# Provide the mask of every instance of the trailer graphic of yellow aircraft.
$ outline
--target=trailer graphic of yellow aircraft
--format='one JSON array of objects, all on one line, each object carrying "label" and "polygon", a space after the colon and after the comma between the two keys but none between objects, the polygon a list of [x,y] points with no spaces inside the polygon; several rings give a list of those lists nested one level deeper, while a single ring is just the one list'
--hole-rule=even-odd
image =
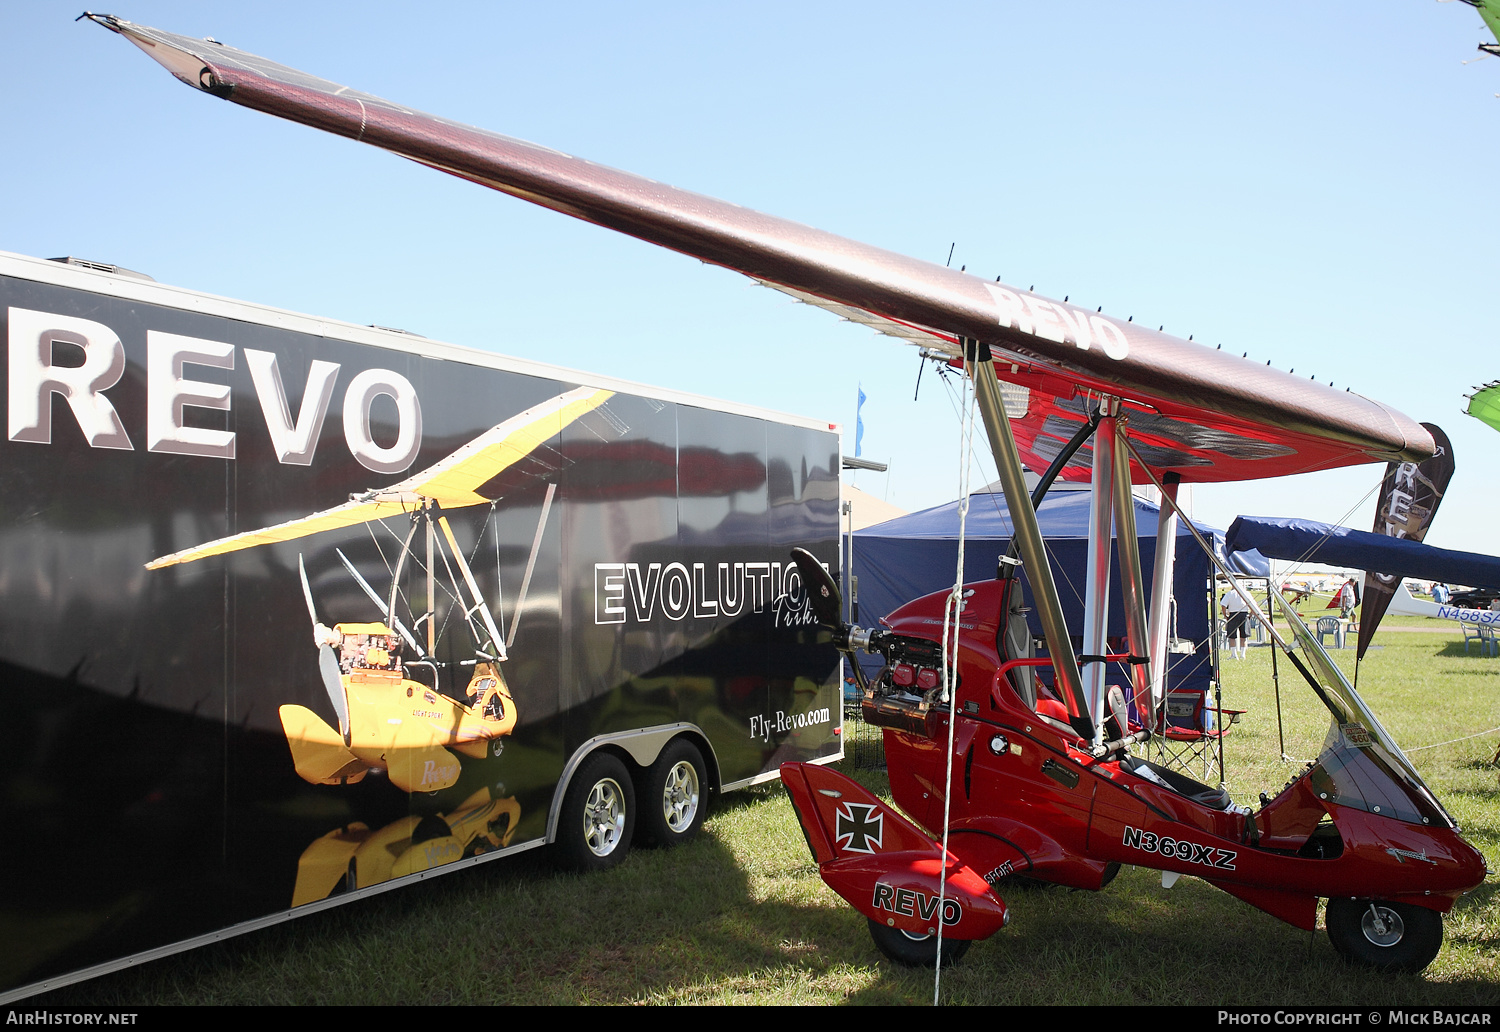
[{"label": "trailer graphic of yellow aircraft", "polygon": [[[281,705],[279,715],[299,777],[318,785],[359,782],[369,770],[382,770],[405,792],[438,792],[458,782],[461,756],[480,759],[514,729],[518,715],[501,670],[508,643],[501,634],[443,511],[494,502],[484,489],[499,474],[559,435],[564,427],[603,405],[614,393],[583,386],[544,401],[499,424],[430,467],[395,484],[354,495],[345,503],[286,523],[222,538],[151,561],[146,567],[153,570],[270,543],[290,541],[317,533],[406,514],[411,523],[392,574],[389,596],[382,598],[341,551],[337,554],[350,574],[381,613],[382,621],[325,625],[319,621],[301,555],[298,569],[318,651],[320,675],[340,725],[336,729],[306,706]],[[452,591],[475,643],[474,657],[456,665],[472,668],[464,703],[437,691],[437,671],[447,663],[437,658],[436,579],[439,560],[452,578]],[[412,557],[419,530],[424,530],[428,609],[412,623],[425,640],[397,618],[398,590],[405,565]]]},{"label": "trailer graphic of yellow aircraft", "polygon": [[481,789],[450,813],[405,816],[376,831],[360,821],[329,832],[310,844],[300,857],[291,906],[296,907],[325,898],[340,888],[352,891],[510,845],[521,810],[515,797],[492,799],[487,789]]}]

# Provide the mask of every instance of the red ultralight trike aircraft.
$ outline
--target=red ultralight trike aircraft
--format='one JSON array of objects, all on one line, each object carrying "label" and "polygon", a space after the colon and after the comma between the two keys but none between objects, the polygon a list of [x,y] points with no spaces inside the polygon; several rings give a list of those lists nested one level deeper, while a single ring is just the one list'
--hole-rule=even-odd
[{"label": "red ultralight trike aircraft", "polygon": [[[1150,732],[1129,730],[1124,694],[1113,690],[1104,743],[1081,738],[1061,704],[1041,694],[1032,670],[1049,662],[1012,654],[1030,636],[1019,610],[1020,582],[1014,575],[965,586],[958,641],[953,714],[915,686],[940,680],[940,629],[949,592],[939,592],[906,604],[871,631],[838,622],[837,588],[805,552],[796,557],[815,598],[828,599],[818,614],[846,651],[856,644],[885,656],[886,665],[863,699],[866,720],[883,726],[892,797],[933,837],[912,826],[855,782],[833,771],[805,764],[784,764],[782,775],[825,881],[868,918],[875,943],[890,958],[906,964],[931,964],[938,958],[936,900],[943,899],[944,962],[1004,925],[1006,908],[995,892],[1013,875],[1098,891],[1126,864],[1201,878],[1299,928],[1314,929],[1318,898],[1328,897],[1327,930],[1338,952],[1357,962],[1388,970],[1420,971],[1438,954],[1442,939],[1442,914],[1485,877],[1485,859],[1468,844],[1403,754],[1290,608],[1285,609],[1303,658],[1289,652],[1333,717],[1323,752],[1256,812],[1234,804],[1227,793],[1130,753]],[[949,803],[947,864],[941,846],[945,796]]]},{"label": "red ultralight trike aircraft", "polygon": [[[1421,460],[1435,450],[1427,429],[1377,402],[1086,309],[874,247],[505,136],[428,115],[217,43],[164,32],[105,15],[87,16],[133,42],[185,84],[210,95],[378,147],[499,191],[739,272],[770,288],[963,364],[986,428],[1049,656],[1038,660],[1023,624],[1016,572],[963,590],[950,717],[939,709],[943,594],[917,599],[890,616],[883,631],[842,624],[835,585],[809,555],[799,563],[820,619],[845,651],[870,647],[887,657],[887,670],[865,693],[866,712],[884,724],[893,793],[914,824],[832,771],[792,764],[782,770],[826,880],[869,918],[882,948],[902,961],[928,962],[951,937],[949,955],[1004,926],[1006,910],[991,885],[1014,873],[1097,890],[1122,862],[1196,875],[1297,926],[1312,928],[1318,897],[1329,897],[1329,932],[1344,955],[1380,967],[1419,971],[1441,946],[1441,914],[1484,877],[1485,867],[1396,745],[1302,626],[1291,658],[1332,713],[1334,726],[1319,759],[1253,814],[1216,790],[1129,755],[1148,732],[1130,727],[1125,693],[1106,687],[1104,654],[1111,520],[1119,543],[1131,700],[1146,724],[1156,723],[1163,704],[1176,484],[1271,477],[1361,463]],[[1082,655],[1075,654],[1024,479],[1022,459],[1052,478],[1092,479],[1094,498]],[[1136,547],[1131,481],[1161,485],[1166,502],[1149,604]],[[1050,666],[1058,700],[1036,695],[1039,665]],[[951,829],[949,856],[933,842],[947,800]],[[953,788],[945,791],[952,742]],[[1092,462],[1079,450],[1091,434]]]}]

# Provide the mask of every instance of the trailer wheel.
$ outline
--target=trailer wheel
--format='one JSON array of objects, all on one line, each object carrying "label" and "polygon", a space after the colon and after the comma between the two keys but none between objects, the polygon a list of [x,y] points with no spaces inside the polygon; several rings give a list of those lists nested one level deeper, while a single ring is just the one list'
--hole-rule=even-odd
[{"label": "trailer wheel", "polygon": [[641,796],[642,803],[638,831],[643,842],[660,847],[668,847],[689,841],[696,835],[706,816],[707,800],[704,794],[706,772],[701,753],[691,741],[680,738],[669,743],[649,769]]},{"label": "trailer wheel", "polygon": [[[935,934],[917,936],[869,918],[870,934],[880,952],[894,963],[910,967],[933,967],[937,961],[938,941]],[[959,961],[972,945],[972,941],[945,937],[943,941],[942,957],[945,967]]]},{"label": "trailer wheel", "polygon": [[1349,962],[1387,972],[1418,973],[1427,967],[1440,951],[1443,935],[1442,914],[1423,907],[1396,902],[1336,898],[1329,900],[1326,913],[1326,924],[1329,937],[1337,952]]},{"label": "trailer wheel", "polygon": [[628,851],[635,818],[632,781],[623,763],[610,754],[601,752],[589,757],[575,774],[560,812],[554,854],[560,866],[579,871],[600,871],[618,864]]}]

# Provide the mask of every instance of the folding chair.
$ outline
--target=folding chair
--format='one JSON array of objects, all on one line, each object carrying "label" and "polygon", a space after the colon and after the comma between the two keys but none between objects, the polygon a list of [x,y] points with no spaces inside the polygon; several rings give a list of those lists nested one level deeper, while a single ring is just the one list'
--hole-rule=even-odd
[{"label": "folding chair", "polygon": [[1466,622],[1460,622],[1464,640],[1464,650],[1467,655],[1471,644],[1478,644],[1482,655],[1487,656],[1491,654],[1491,649],[1497,645],[1493,628]]},{"label": "folding chair", "polygon": [[1497,629],[1492,625],[1480,625],[1476,627],[1479,635],[1483,655],[1488,656],[1500,655],[1500,637],[1497,637]]},{"label": "folding chair", "polygon": [[[1164,709],[1165,728],[1151,738],[1162,766],[1176,767],[1207,783],[1212,775],[1217,774],[1219,783],[1223,781],[1220,765],[1220,742],[1245,711],[1230,709],[1218,710],[1211,706],[1209,690],[1177,690],[1167,692]],[[1223,712],[1223,726],[1208,727],[1217,712]]]}]

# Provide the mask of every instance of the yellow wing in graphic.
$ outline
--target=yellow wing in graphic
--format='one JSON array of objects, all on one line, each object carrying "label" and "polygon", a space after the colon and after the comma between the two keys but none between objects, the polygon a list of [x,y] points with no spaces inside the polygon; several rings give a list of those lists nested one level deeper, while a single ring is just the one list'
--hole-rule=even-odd
[{"label": "yellow wing in graphic", "polygon": [[346,503],[286,523],[222,538],[147,562],[147,569],[156,569],[270,543],[292,540],[327,530],[338,529],[409,512],[430,500],[445,508],[458,508],[492,501],[477,491],[487,482],[560,433],[563,428],[602,405],[613,395],[612,391],[583,387],[560,394],[500,423],[430,467],[389,487],[373,490]]}]

